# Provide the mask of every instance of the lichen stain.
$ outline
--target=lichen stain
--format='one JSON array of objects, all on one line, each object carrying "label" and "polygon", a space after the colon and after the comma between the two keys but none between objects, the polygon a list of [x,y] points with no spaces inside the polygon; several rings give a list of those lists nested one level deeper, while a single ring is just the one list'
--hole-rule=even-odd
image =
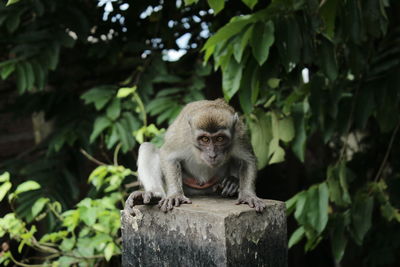
[{"label": "lichen stain", "polygon": [[141,222],[143,218],[143,216],[142,212],[138,209],[133,207],[133,210],[135,215],[132,219],[132,223],[131,225],[133,230],[136,232],[139,230],[139,225]]}]

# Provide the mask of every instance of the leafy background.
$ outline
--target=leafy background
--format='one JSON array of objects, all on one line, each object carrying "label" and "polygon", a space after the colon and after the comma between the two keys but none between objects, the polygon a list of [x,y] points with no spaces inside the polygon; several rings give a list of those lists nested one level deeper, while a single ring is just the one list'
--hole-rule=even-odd
[{"label": "leafy background", "polygon": [[[0,198],[1,202],[0,235],[2,242],[0,263],[24,266],[35,264],[58,266],[120,265],[119,212],[128,193],[137,187],[135,166],[137,146],[145,140],[161,146],[164,130],[187,102],[223,97],[239,110],[248,126],[260,170],[257,189],[258,196],[286,201],[289,218],[289,266],[395,266],[399,263],[400,233],[399,117],[400,83],[400,4],[394,0],[278,0],[268,1],[246,0],[125,1],[121,0],[77,1],[25,0],[2,0],[0,6],[0,90],[6,98],[1,101],[0,112],[15,119],[31,118],[35,143],[0,163]],[[183,57],[171,58],[172,53],[183,53]]]}]

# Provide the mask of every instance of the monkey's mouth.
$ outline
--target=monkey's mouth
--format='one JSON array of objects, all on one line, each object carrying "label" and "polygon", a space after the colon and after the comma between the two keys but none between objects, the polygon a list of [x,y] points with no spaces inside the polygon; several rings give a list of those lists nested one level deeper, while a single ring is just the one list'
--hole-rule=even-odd
[{"label": "monkey's mouth", "polygon": [[221,163],[221,160],[215,159],[207,159],[206,162],[207,165],[214,168],[214,167],[218,167]]}]

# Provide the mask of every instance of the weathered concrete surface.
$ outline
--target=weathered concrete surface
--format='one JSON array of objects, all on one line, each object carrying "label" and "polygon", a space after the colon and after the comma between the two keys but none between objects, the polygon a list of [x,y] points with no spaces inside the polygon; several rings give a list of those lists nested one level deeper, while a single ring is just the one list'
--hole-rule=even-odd
[{"label": "weathered concrete surface", "polygon": [[191,198],[193,204],[185,204],[165,214],[156,206],[137,206],[135,217],[121,211],[123,251],[122,262],[123,267],[140,266],[182,266],[186,267],[207,266],[257,266],[280,267],[287,266],[287,247],[285,206],[283,202],[269,200],[265,200],[266,208],[262,214],[257,213],[246,205],[235,205],[235,200],[220,198]]}]

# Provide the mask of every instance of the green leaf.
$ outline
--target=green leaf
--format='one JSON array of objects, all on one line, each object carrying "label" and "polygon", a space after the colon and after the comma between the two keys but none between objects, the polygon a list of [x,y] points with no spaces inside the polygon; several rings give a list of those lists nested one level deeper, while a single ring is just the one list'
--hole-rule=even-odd
[{"label": "green leaf", "polygon": [[[82,237],[78,238],[77,243],[77,251],[79,251],[79,255],[82,257],[90,257],[94,255],[94,247],[92,243],[92,238],[88,237],[84,236],[86,237]],[[89,233],[89,229],[87,227],[88,231]]]},{"label": "green leaf", "polygon": [[271,164],[283,162],[285,158],[285,152],[279,145],[279,139],[277,138],[273,138],[270,143],[269,146],[269,156],[271,157],[268,163]]},{"label": "green leaf", "polygon": [[296,194],[288,200],[285,202],[286,206],[286,211],[287,215],[289,215],[294,211],[298,200],[300,196],[300,195],[304,193],[304,191],[302,191]]},{"label": "green leaf", "polygon": [[30,180],[18,185],[14,193],[17,195],[24,192],[40,189],[41,188],[40,184],[39,184],[35,181]]},{"label": "green leaf", "polygon": [[373,202],[373,197],[363,193],[360,193],[356,195],[353,205],[351,209],[352,221],[352,233],[355,241],[358,245],[362,245],[364,237],[371,227],[372,223],[372,214],[373,206],[374,200]]},{"label": "green leaf", "polygon": [[269,151],[265,148],[269,147],[269,145],[272,139],[271,124],[271,114],[265,112],[261,110],[257,110],[251,115],[247,119],[251,135],[251,143],[257,158],[258,165],[258,169],[264,168],[267,164],[270,158],[269,155]]},{"label": "green leaf", "polygon": [[393,207],[389,201],[385,201],[380,207],[380,210],[382,215],[386,220],[390,222],[394,219],[398,222],[400,222],[400,211],[394,207]]},{"label": "green leaf", "polygon": [[240,105],[245,114],[249,114],[251,113],[253,109],[252,96],[252,91],[250,87],[254,73],[258,71],[258,67],[256,62],[252,59],[250,63],[245,66],[243,73],[243,78],[242,78],[240,87],[239,91],[239,95]]},{"label": "green leaf", "polygon": [[90,137],[90,143],[93,143],[100,134],[108,127],[112,124],[112,121],[108,118],[104,116],[97,118],[94,123],[93,130]]},{"label": "green leaf", "polygon": [[224,7],[225,3],[225,0],[207,0],[209,6],[214,10],[215,14],[215,15],[219,13]]},{"label": "green leaf", "polygon": [[80,218],[86,225],[91,226],[96,222],[97,218],[97,209],[93,207],[80,206],[79,209]]},{"label": "green leaf", "polygon": [[21,0],[8,0],[6,6],[8,6],[16,3],[20,1]]},{"label": "green leaf", "polygon": [[200,0],[184,0],[184,2],[186,6],[191,5],[194,3],[196,3]]},{"label": "green leaf", "polygon": [[335,24],[336,14],[338,2],[338,0],[328,0],[320,3],[323,3],[321,7],[320,8],[320,13],[325,25],[325,32],[328,37],[328,38],[332,40],[334,36]]},{"label": "green leaf", "polygon": [[323,38],[321,41],[321,44],[319,49],[319,53],[320,55],[318,60],[320,66],[327,77],[332,81],[336,79],[338,75],[338,68],[336,60],[335,49],[334,45],[329,41]]},{"label": "green leaf", "polygon": [[35,78],[32,66],[30,62],[25,62],[20,64],[24,64],[25,70],[26,84],[27,90],[33,89],[31,88],[33,87],[35,80]]},{"label": "green leaf", "polygon": [[20,20],[21,14],[23,10],[20,10],[22,11],[12,14],[14,15],[8,16],[6,23],[7,29],[9,33],[12,33],[17,29],[20,24]]},{"label": "green leaf", "polygon": [[45,242],[49,241],[54,243],[64,239],[69,234],[68,231],[67,231],[63,230],[65,231],[60,231],[48,233],[42,236],[42,239],[41,237],[40,242]]},{"label": "green leaf", "polygon": [[296,203],[296,209],[294,215],[294,216],[298,222],[303,223],[304,223],[304,221],[303,219],[305,216],[306,215],[304,211],[307,201],[307,196],[308,192],[307,191],[303,191],[297,194],[298,195]]},{"label": "green leaf", "polygon": [[278,87],[279,87],[280,81],[280,79],[275,78],[272,78],[268,79],[267,83],[270,88],[275,89]]},{"label": "green leaf", "polygon": [[279,127],[279,137],[282,141],[287,142],[289,142],[294,138],[295,134],[293,121],[291,117],[286,117],[278,121]]},{"label": "green leaf", "polygon": [[119,138],[119,134],[118,134],[116,125],[114,124],[111,129],[111,135],[106,139],[107,149],[110,149],[118,142]]},{"label": "green leaf", "polygon": [[250,9],[253,9],[256,4],[257,4],[258,0],[242,0],[243,3],[247,5]]},{"label": "green leaf", "polygon": [[303,46],[305,46],[307,41],[303,41],[303,33],[299,24],[300,24],[298,19],[296,19],[296,16],[289,16],[287,20],[287,38],[286,42],[287,60],[288,60],[287,65],[285,67],[287,71],[291,71],[293,63],[297,64],[300,60],[300,59],[302,52]]},{"label": "green leaf", "polygon": [[19,94],[23,94],[25,91],[27,86],[26,79],[25,69],[23,64],[20,63],[16,65],[17,84],[17,89]]},{"label": "green leaf", "polygon": [[107,108],[106,111],[107,116],[112,120],[116,120],[119,116],[121,112],[121,103],[119,99],[115,98],[114,98]]},{"label": "green leaf", "polygon": [[122,145],[122,150],[125,154],[131,147],[130,144],[132,144],[132,141],[133,137],[129,131],[123,127],[123,125],[119,122],[118,122],[115,124],[118,135]]},{"label": "green leaf", "polygon": [[117,93],[117,97],[120,98],[124,98],[128,96],[133,94],[136,91],[137,87],[135,86],[131,87],[128,87],[120,88]]},{"label": "green leaf", "polygon": [[254,19],[251,15],[246,15],[248,16],[235,17],[238,19],[233,19],[227,24],[218,30],[217,33],[210,37],[207,41],[203,47],[201,51],[206,51],[206,56],[207,54],[211,54],[214,52],[215,48],[216,45],[227,40],[234,35],[240,32],[247,24],[251,23]]},{"label": "green leaf", "polygon": [[307,201],[304,210],[306,216],[301,219],[302,223],[310,225],[318,234],[322,233],[326,226],[328,221],[328,209],[329,191],[326,183],[320,183],[322,184],[312,186],[307,192]]},{"label": "green leaf", "polygon": [[73,238],[64,238],[60,245],[60,247],[62,251],[68,251],[72,250],[76,242],[75,237],[71,237]]},{"label": "green leaf", "polygon": [[50,201],[49,198],[44,198],[42,197],[37,200],[36,201],[33,205],[31,209],[31,214],[33,219],[34,218],[42,211],[46,204],[47,203]]},{"label": "green leaf", "polygon": [[253,74],[251,80],[251,101],[253,105],[257,102],[260,90],[260,79],[259,77],[260,69],[258,66],[254,69],[253,70]]},{"label": "green leaf", "polygon": [[56,46],[54,46],[49,50],[48,51],[48,59],[49,69],[54,71],[55,70],[57,66],[59,61],[60,48],[57,44]]},{"label": "green leaf", "polygon": [[308,110],[308,103],[304,102],[302,103],[297,103],[293,105],[293,117],[295,132],[295,137],[292,144],[292,149],[295,155],[303,162],[304,162],[304,157],[305,151],[306,141],[307,135],[306,137],[305,123],[306,125],[305,118],[306,114]]},{"label": "green leaf", "polygon": [[88,179],[88,182],[90,182],[95,186],[98,191],[103,184],[103,181],[107,174],[108,174],[107,167],[105,166],[100,166],[93,170]]},{"label": "green leaf", "polygon": [[113,86],[100,86],[89,90],[89,91],[85,92],[81,97],[85,102],[87,104],[93,103],[95,106],[97,110],[101,110],[113,97],[115,93],[115,87]]},{"label": "green leaf", "polygon": [[12,186],[11,182],[7,181],[3,183],[0,187],[0,201],[2,201],[5,196]]},{"label": "green leaf", "polygon": [[330,200],[338,206],[347,207],[351,202],[350,196],[348,191],[347,178],[347,172],[345,162],[341,162],[341,163],[335,166],[329,166],[327,170],[327,183],[329,188],[330,196]]},{"label": "green leaf", "polygon": [[1,70],[0,75],[3,80],[7,79],[12,72],[14,72],[15,68],[15,64],[9,63],[11,64],[8,64],[2,67]]},{"label": "green leaf", "polygon": [[359,91],[358,95],[356,99],[356,104],[354,112],[355,122],[357,128],[361,129],[365,129],[367,122],[369,118],[373,113],[375,108],[374,90],[375,89],[370,86],[367,85],[366,87]]},{"label": "green leaf", "polygon": [[317,229],[318,233],[322,233],[326,226],[328,221],[328,217],[329,199],[329,191],[327,186],[326,183],[321,183],[318,187],[319,203],[318,201],[319,213],[319,217],[320,217]]},{"label": "green leaf", "polygon": [[346,166],[346,163],[342,161],[339,167],[339,181],[342,192],[342,199],[344,203],[349,204],[351,203],[351,199],[348,188],[348,174],[349,172]]},{"label": "green leaf", "polygon": [[10,176],[9,172],[4,172],[4,173],[0,175],[0,181],[1,183],[6,182],[10,180]]},{"label": "green leaf", "polygon": [[242,35],[240,39],[241,40],[237,39],[236,41],[233,45],[233,53],[234,57],[238,63],[240,63],[242,59],[243,53],[244,52],[249,40],[252,35],[253,30],[254,28],[254,24],[252,24]]},{"label": "green leaf", "polygon": [[37,88],[40,90],[44,89],[46,82],[46,73],[41,64],[40,65],[37,61],[33,61],[31,62],[32,64],[33,72],[35,77]]},{"label": "green leaf", "polygon": [[109,261],[113,255],[114,250],[115,248],[115,244],[111,242],[109,243],[108,243],[104,250],[104,255],[106,260]]},{"label": "green leaf", "polygon": [[227,67],[223,69],[223,89],[226,100],[230,100],[236,93],[239,89],[242,75],[242,68],[243,68],[242,64],[237,63],[235,59],[231,58]]},{"label": "green leaf", "polygon": [[342,259],[347,245],[347,239],[345,235],[345,229],[346,225],[345,218],[342,217],[344,216],[338,216],[338,218],[334,220],[333,221],[333,228],[330,233],[332,252],[335,260],[338,264]]},{"label": "green leaf", "polygon": [[172,121],[179,113],[181,109],[181,107],[175,103],[170,107],[170,108],[158,116],[156,122],[157,124],[161,124],[162,123],[166,120]]},{"label": "green leaf", "polygon": [[59,261],[56,261],[58,265],[54,266],[57,267],[57,266],[64,267],[73,266],[73,264],[76,264],[76,260],[77,261],[75,257],[63,256],[62,256],[57,260]]},{"label": "green leaf", "polygon": [[131,112],[123,112],[122,115],[122,120],[125,120],[127,125],[128,125],[127,127],[130,132],[132,132],[138,129],[141,125],[140,121],[135,117],[133,116]]},{"label": "green leaf", "polygon": [[304,237],[305,232],[304,227],[300,226],[300,227],[296,229],[296,230],[291,236],[288,243],[288,247],[289,249],[299,242],[300,242],[303,237]]},{"label": "green leaf", "polygon": [[265,23],[258,22],[255,26],[252,35],[251,43],[253,55],[261,67],[264,63],[268,58],[269,54],[269,50],[271,46],[274,42],[274,25],[272,21],[269,21]]}]

